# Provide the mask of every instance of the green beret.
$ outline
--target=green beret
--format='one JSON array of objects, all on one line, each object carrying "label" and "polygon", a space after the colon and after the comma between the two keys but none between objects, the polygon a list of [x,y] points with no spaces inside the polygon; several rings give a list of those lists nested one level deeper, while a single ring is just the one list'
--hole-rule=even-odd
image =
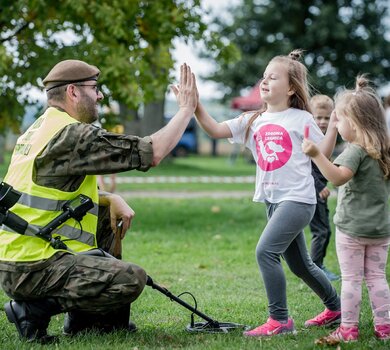
[{"label": "green beret", "polygon": [[48,91],[54,88],[72,83],[81,82],[92,80],[97,80],[100,73],[100,71],[96,66],[90,65],[85,62],[78,60],[65,60],[56,64],[50,71],[43,81],[46,91]]}]

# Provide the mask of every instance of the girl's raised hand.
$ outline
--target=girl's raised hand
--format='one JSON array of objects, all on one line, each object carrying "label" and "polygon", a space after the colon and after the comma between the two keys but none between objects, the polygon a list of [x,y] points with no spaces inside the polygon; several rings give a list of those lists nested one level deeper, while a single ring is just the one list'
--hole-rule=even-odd
[{"label": "girl's raised hand", "polygon": [[302,151],[306,154],[311,157],[313,157],[317,156],[320,152],[320,151],[316,144],[310,140],[306,138],[305,137],[302,143]]},{"label": "girl's raised hand", "polygon": [[331,114],[329,122],[328,129],[336,129],[337,121],[338,121],[337,117],[336,110],[334,109]]},{"label": "girl's raised hand", "polygon": [[198,101],[199,97],[197,88],[196,83],[195,75],[191,72],[191,68],[187,64],[183,64],[180,68],[180,85],[172,85],[171,89],[175,95],[179,108],[187,108],[195,111]]}]

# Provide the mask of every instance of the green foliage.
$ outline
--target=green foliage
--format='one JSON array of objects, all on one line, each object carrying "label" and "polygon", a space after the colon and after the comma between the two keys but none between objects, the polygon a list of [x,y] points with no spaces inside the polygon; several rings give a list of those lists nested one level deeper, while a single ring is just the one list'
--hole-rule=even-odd
[{"label": "green foliage", "polygon": [[172,41],[176,36],[200,40],[206,27],[201,18],[200,0],[166,0],[153,1],[135,0],[107,0],[97,1],[81,0],[77,1],[69,0],[60,1],[52,0],[2,0],[0,7],[0,132],[11,126],[18,128],[25,104],[34,103],[30,93],[32,87],[41,88],[41,80],[58,61],[71,58],[84,60],[99,67],[102,71],[100,82],[104,85],[104,92],[110,98],[120,102],[134,109],[142,102],[148,102],[162,97],[170,78],[169,72],[173,65],[171,54]]},{"label": "green foliage", "polygon": [[220,83],[228,98],[238,94],[241,89],[257,83],[269,60],[276,55],[287,55],[292,49],[301,48],[306,51],[305,63],[311,73],[312,85],[322,93],[333,95],[338,86],[353,84],[355,76],[360,73],[368,73],[378,86],[389,82],[390,74],[389,10],[389,2],[385,0],[367,0],[357,1],[353,0],[327,1],[319,0],[301,1],[288,1],[284,0],[264,1],[243,0],[242,3],[230,9],[232,19],[225,23],[220,17],[215,19],[216,31],[224,40],[237,46],[241,53],[241,59],[236,65],[217,58],[218,64],[217,70],[209,78]]}]

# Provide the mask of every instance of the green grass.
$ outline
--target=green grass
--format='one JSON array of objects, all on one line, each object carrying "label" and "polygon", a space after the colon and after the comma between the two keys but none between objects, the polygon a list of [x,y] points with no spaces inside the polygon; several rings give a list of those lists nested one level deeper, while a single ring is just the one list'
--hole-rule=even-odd
[{"label": "green grass", "polygon": [[[126,236],[124,250],[124,259],[141,265],[157,283],[166,287],[175,295],[188,290],[196,297],[199,310],[219,321],[234,322],[255,326],[267,319],[267,301],[254,256],[254,250],[261,231],[265,224],[264,205],[254,203],[249,199],[147,199],[133,198],[132,206],[136,213],[132,229]],[[140,329],[134,334],[119,332],[103,336],[90,334],[68,339],[61,335],[59,347],[46,345],[45,349],[133,349],[192,349],[196,350],[239,349],[319,349],[314,343],[315,339],[330,332],[326,329],[303,329],[304,321],[323,310],[323,305],[310,289],[286,269],[289,312],[295,321],[298,332],[296,336],[281,336],[268,339],[246,339],[238,332],[226,334],[189,334],[184,329],[190,321],[190,312],[158,292],[147,287],[132,308],[132,318]],[[361,338],[358,343],[341,345],[341,349],[388,349],[388,345],[374,339],[371,311],[367,300],[367,294],[364,290],[361,320]],[[6,321],[5,314],[0,310],[0,349],[42,349],[40,345],[28,345],[20,342],[17,338],[14,326]],[[326,265],[330,269],[339,273],[333,239],[326,258]],[[61,315],[53,317],[49,331],[60,335],[63,320]],[[0,308],[8,298],[0,291]],[[192,303],[190,296],[182,296],[188,303]],[[340,282],[335,282],[335,287],[340,291]],[[332,198],[331,207],[333,213],[335,202]]]},{"label": "green grass", "polygon": [[127,176],[206,176],[238,176],[255,175],[255,168],[254,164],[249,162],[245,157],[241,156],[237,158],[236,162],[231,163],[227,157],[194,156],[187,156],[189,157],[177,158],[172,158],[165,160],[157,167],[151,169],[146,173],[135,171],[124,172],[120,175]]},{"label": "green grass", "polygon": [[121,194],[121,191],[128,192],[131,198],[131,191],[156,191],[167,192],[171,191],[182,192],[215,191],[223,192],[234,191],[249,191],[254,192],[255,187],[254,183],[190,183],[192,184],[184,183],[150,183],[152,184],[144,183],[134,183],[130,184],[117,184],[116,192]]},{"label": "green grass", "polygon": [[[164,161],[157,167],[151,168],[148,172],[130,171],[119,174],[117,176],[136,177],[134,176],[147,178],[153,176],[185,176],[189,177],[210,176],[224,176],[228,177],[239,176],[251,176],[255,175],[255,166],[245,158],[241,156],[232,164],[227,157],[194,156],[181,158],[171,158]],[[254,183],[222,183],[170,183],[144,184],[140,183],[122,184],[117,184],[117,191],[124,191],[128,190],[133,191],[157,190],[162,191],[207,191],[211,190],[216,191],[254,191]]]},{"label": "green grass", "polygon": [[[137,214],[132,227],[125,240],[124,259],[142,265],[155,282],[166,287],[175,295],[187,290],[196,296],[199,310],[219,321],[234,322],[255,326],[267,319],[267,301],[254,256],[254,250],[265,221],[264,205],[252,203],[250,199],[148,199],[132,198],[131,205]],[[287,336],[270,339],[246,339],[238,332],[227,334],[189,334],[184,329],[190,321],[190,312],[148,286],[132,308],[132,318],[137,324],[140,330],[135,334],[130,335],[123,332],[102,336],[91,334],[68,339],[62,336],[60,346],[46,346],[47,349],[150,349],[305,349],[315,349],[314,340],[329,331],[324,329],[310,331],[303,328],[304,321],[322,310],[323,306],[313,292],[285,268],[288,284],[288,297],[290,313],[295,320],[298,331],[298,336]],[[164,161],[160,166],[145,173],[135,171],[123,173],[118,176],[237,176],[254,175],[256,167],[241,156],[232,166],[226,158],[192,157]],[[145,190],[174,191],[212,191],[253,190],[254,184],[169,184],[118,184],[117,192]],[[372,318],[365,289],[361,320],[361,340],[356,344],[342,344],[342,349],[387,349],[386,345],[375,340],[372,333]],[[7,321],[4,313],[0,311],[1,344],[0,349],[41,349],[40,345],[28,345],[20,342],[17,338],[14,326]],[[339,273],[333,239],[326,258],[326,267]],[[50,326],[50,333],[61,334],[63,315],[53,317]],[[8,297],[0,290],[0,310]],[[0,168],[0,177],[4,176],[8,164],[2,164]],[[186,295],[182,298],[191,304],[191,298]],[[340,281],[334,284],[340,291]],[[334,198],[331,202],[333,212],[335,203]]]}]

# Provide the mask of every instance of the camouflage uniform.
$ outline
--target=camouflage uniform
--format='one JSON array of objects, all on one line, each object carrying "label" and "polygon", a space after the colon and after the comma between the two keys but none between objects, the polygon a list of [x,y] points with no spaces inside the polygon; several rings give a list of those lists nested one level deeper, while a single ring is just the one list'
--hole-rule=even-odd
[{"label": "camouflage uniform", "polygon": [[0,282],[7,295],[16,300],[29,300],[50,298],[56,298],[63,311],[68,311],[78,309],[94,313],[106,313],[115,309],[119,309],[124,305],[132,302],[141,294],[146,282],[146,274],[143,269],[133,264],[114,259],[82,255],[75,255],[61,252],[46,260],[32,263],[21,263],[15,264],[1,263]]},{"label": "camouflage uniform", "polygon": [[[23,263],[17,263],[0,261],[0,283],[8,296],[16,300],[28,300],[52,297],[57,299],[63,311],[79,309],[96,313],[105,313],[135,300],[143,290],[146,282],[146,272],[136,265],[118,260],[59,252],[49,259],[42,261]],[[146,171],[151,167],[153,154],[150,137],[141,138],[134,136],[113,134],[89,124],[77,123],[67,126],[53,138],[35,162],[34,182],[40,185],[65,191],[75,191],[83,181],[85,175],[115,173],[134,169]],[[109,209],[100,207],[97,236],[98,246],[110,253],[113,241],[113,234],[110,226]]]},{"label": "camouflage uniform", "polygon": [[147,171],[152,163],[153,151],[150,137],[141,138],[134,136],[111,133],[90,124],[76,123],[66,127],[57,135],[51,141],[36,161],[34,182],[42,186],[54,188],[64,191],[73,191],[77,189],[87,174],[96,175],[115,173],[136,169],[142,171]]}]

